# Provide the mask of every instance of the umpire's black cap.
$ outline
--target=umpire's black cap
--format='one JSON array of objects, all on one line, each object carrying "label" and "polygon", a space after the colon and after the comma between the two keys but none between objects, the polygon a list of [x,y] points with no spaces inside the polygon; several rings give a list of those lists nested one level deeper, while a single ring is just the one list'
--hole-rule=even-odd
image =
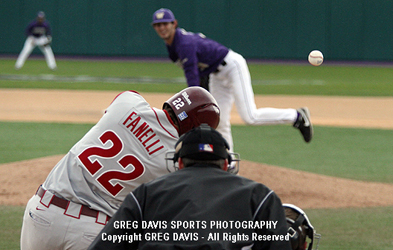
[{"label": "umpire's black cap", "polygon": [[181,136],[175,146],[176,150],[174,158],[175,162],[180,158],[188,158],[198,160],[211,160],[226,159],[231,160],[228,150],[229,150],[229,146],[227,142],[220,133],[206,124],[203,124],[198,127],[194,128]]}]

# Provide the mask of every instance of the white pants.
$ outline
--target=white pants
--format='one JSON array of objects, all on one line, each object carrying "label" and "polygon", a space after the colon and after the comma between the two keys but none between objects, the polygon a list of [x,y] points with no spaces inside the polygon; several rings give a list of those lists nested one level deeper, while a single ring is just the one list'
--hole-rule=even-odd
[{"label": "white pants", "polygon": [[294,123],[297,118],[297,113],[296,109],[288,108],[289,109],[267,108],[256,108],[249,69],[245,59],[239,54],[231,50],[224,59],[226,66],[219,65],[219,72],[210,74],[210,81],[209,88],[211,93],[215,98],[220,108],[220,122],[217,129],[229,143],[232,153],[233,151],[233,143],[230,120],[230,115],[233,104],[235,101],[236,108],[240,116],[245,123],[251,125],[260,125],[275,124]]},{"label": "white pants", "polygon": [[80,218],[75,218],[64,214],[65,210],[51,204],[48,208],[40,203],[41,198],[35,194],[29,201],[24,214],[21,235],[21,250],[62,250],[64,249],[77,250],[87,249],[92,242],[102,229],[104,225],[96,223],[96,219],[88,216],[80,215]]},{"label": "white pants", "polygon": [[36,47],[37,45],[44,55],[46,60],[46,62],[49,68],[53,70],[57,68],[57,67],[54,55],[50,45],[48,45],[44,46],[44,44],[48,42],[48,41],[47,37],[41,36],[43,37],[36,38],[32,36],[29,36],[26,40],[23,48],[20,54],[19,55],[14,68],[18,69],[22,68],[25,62],[35,47]]}]

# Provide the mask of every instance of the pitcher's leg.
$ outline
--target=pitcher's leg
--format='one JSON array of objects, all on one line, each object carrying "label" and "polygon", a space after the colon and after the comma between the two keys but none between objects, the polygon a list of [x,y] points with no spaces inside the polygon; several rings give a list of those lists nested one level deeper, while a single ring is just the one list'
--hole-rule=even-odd
[{"label": "pitcher's leg", "polygon": [[289,123],[293,124],[296,121],[297,113],[296,109],[288,108],[289,109],[271,108],[256,108],[253,89],[252,89],[250,73],[245,59],[240,55],[234,52],[232,56],[233,62],[233,69],[229,73],[229,78],[233,83],[233,90],[237,111],[244,121],[246,123],[252,125],[276,124]]},{"label": "pitcher's leg", "polygon": [[217,78],[214,74],[211,74],[209,87],[211,93],[216,100],[220,109],[220,122],[216,130],[219,131],[227,141],[230,147],[230,151],[233,152],[233,140],[231,130],[231,125],[230,120],[231,116],[231,112],[233,105],[233,97],[232,88],[226,84],[226,80]]}]

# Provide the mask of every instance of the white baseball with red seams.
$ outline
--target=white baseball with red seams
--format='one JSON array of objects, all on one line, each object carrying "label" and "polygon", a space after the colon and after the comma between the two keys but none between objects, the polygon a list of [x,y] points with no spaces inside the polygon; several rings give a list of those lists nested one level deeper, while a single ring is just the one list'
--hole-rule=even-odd
[{"label": "white baseball with red seams", "polygon": [[324,59],[322,52],[318,50],[314,50],[310,52],[308,58],[309,63],[314,66],[318,66],[322,64]]}]

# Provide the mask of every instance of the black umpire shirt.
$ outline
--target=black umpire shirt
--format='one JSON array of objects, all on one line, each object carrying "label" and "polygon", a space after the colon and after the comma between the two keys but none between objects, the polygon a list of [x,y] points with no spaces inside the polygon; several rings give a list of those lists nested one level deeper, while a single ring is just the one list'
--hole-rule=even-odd
[{"label": "black umpire shirt", "polygon": [[264,185],[240,176],[231,174],[213,166],[194,165],[162,177],[142,185],[128,195],[117,212],[93,242],[89,249],[185,249],[189,250],[200,249],[278,249],[282,250],[291,249],[287,234],[287,226],[284,212],[281,201],[275,193]]}]

